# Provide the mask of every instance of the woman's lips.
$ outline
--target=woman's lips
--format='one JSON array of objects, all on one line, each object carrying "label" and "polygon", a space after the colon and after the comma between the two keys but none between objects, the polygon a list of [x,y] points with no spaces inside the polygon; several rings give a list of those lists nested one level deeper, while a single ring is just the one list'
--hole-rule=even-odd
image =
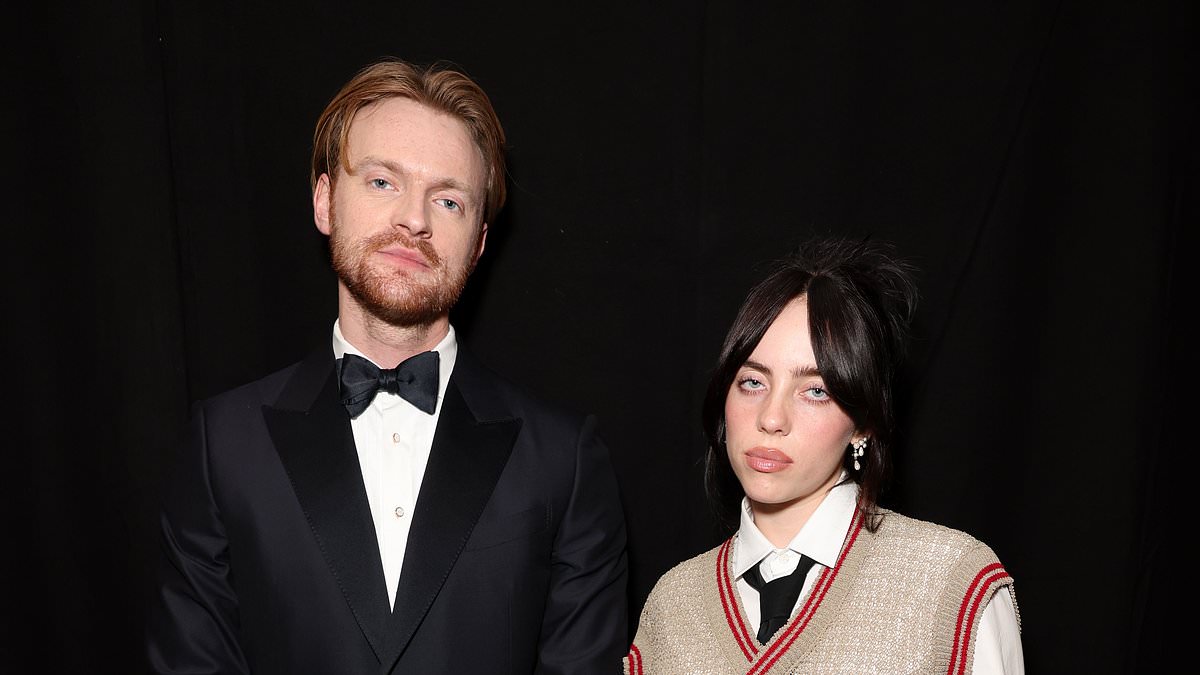
[{"label": "woman's lips", "polygon": [[792,464],[792,460],[784,453],[776,449],[759,446],[745,451],[746,463],[751,469],[764,473],[771,473],[781,471],[787,468]]}]

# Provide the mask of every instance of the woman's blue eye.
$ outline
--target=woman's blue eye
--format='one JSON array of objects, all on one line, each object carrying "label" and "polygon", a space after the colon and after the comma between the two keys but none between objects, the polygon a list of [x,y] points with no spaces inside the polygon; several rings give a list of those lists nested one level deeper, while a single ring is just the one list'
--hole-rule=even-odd
[{"label": "woman's blue eye", "polygon": [[742,378],[738,383],[740,387],[747,389],[758,389],[764,386],[762,382],[754,378]]}]

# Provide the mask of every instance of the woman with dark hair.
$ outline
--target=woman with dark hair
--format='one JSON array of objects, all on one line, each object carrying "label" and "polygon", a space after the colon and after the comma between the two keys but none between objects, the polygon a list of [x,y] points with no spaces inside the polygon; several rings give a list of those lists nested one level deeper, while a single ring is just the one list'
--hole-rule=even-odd
[{"label": "woman with dark hair", "polygon": [[718,511],[739,529],[719,547],[677,565],[658,581],[644,606],[636,637],[623,665],[626,673],[930,673],[1023,674],[1019,619],[1012,580],[989,547],[965,533],[882,509],[877,502],[888,472],[894,426],[892,389],[917,296],[911,267],[880,242],[827,239],[812,242],[782,261],[751,290],[727,335],[704,402],[703,421],[709,444],[706,460],[709,495]]}]

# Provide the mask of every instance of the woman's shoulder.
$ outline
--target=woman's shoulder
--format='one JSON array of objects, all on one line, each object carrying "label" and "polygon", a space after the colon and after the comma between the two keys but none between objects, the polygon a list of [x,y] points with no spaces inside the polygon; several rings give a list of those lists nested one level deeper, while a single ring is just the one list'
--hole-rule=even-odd
[{"label": "woman's shoulder", "polygon": [[723,548],[729,545],[732,540],[727,540],[709,550],[677,563],[662,575],[661,579],[684,577],[690,577],[702,572],[711,574],[715,568],[716,562]]},{"label": "woman's shoulder", "polygon": [[990,546],[964,531],[884,510],[877,532],[868,535],[868,544],[859,554],[862,566],[859,571],[869,576],[921,579],[928,592],[935,592],[945,599],[944,609],[954,615],[968,600],[982,606],[1000,586],[1012,586],[1013,579]]},{"label": "woman's shoulder", "polygon": [[660,576],[651,592],[651,596],[664,594],[672,595],[677,591],[691,590],[715,577],[718,558],[732,540],[727,540],[709,550],[675,564]]},{"label": "woman's shoulder", "polygon": [[874,535],[890,548],[897,547],[916,553],[922,551],[934,554],[945,560],[966,557],[974,559],[995,558],[995,554],[987,544],[967,532],[933,522],[910,517],[890,510],[881,510],[880,526]]}]

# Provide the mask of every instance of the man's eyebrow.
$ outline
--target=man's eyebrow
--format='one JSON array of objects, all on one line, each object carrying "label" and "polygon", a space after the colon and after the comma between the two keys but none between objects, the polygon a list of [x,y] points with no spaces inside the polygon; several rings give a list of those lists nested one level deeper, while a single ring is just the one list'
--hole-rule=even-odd
[{"label": "man's eyebrow", "polygon": [[[351,175],[355,175],[361,170],[370,168],[379,167],[398,175],[403,175],[407,173],[403,166],[393,161],[368,155],[355,163],[352,167]],[[433,184],[437,187],[458,190],[469,194],[473,193],[471,187],[452,177],[440,177],[434,179]]]},{"label": "man's eyebrow", "polygon": [[404,173],[402,167],[396,162],[389,160],[372,156],[366,156],[361,159],[350,166],[352,174],[360,170],[368,168],[379,167],[386,169],[394,173]]}]

